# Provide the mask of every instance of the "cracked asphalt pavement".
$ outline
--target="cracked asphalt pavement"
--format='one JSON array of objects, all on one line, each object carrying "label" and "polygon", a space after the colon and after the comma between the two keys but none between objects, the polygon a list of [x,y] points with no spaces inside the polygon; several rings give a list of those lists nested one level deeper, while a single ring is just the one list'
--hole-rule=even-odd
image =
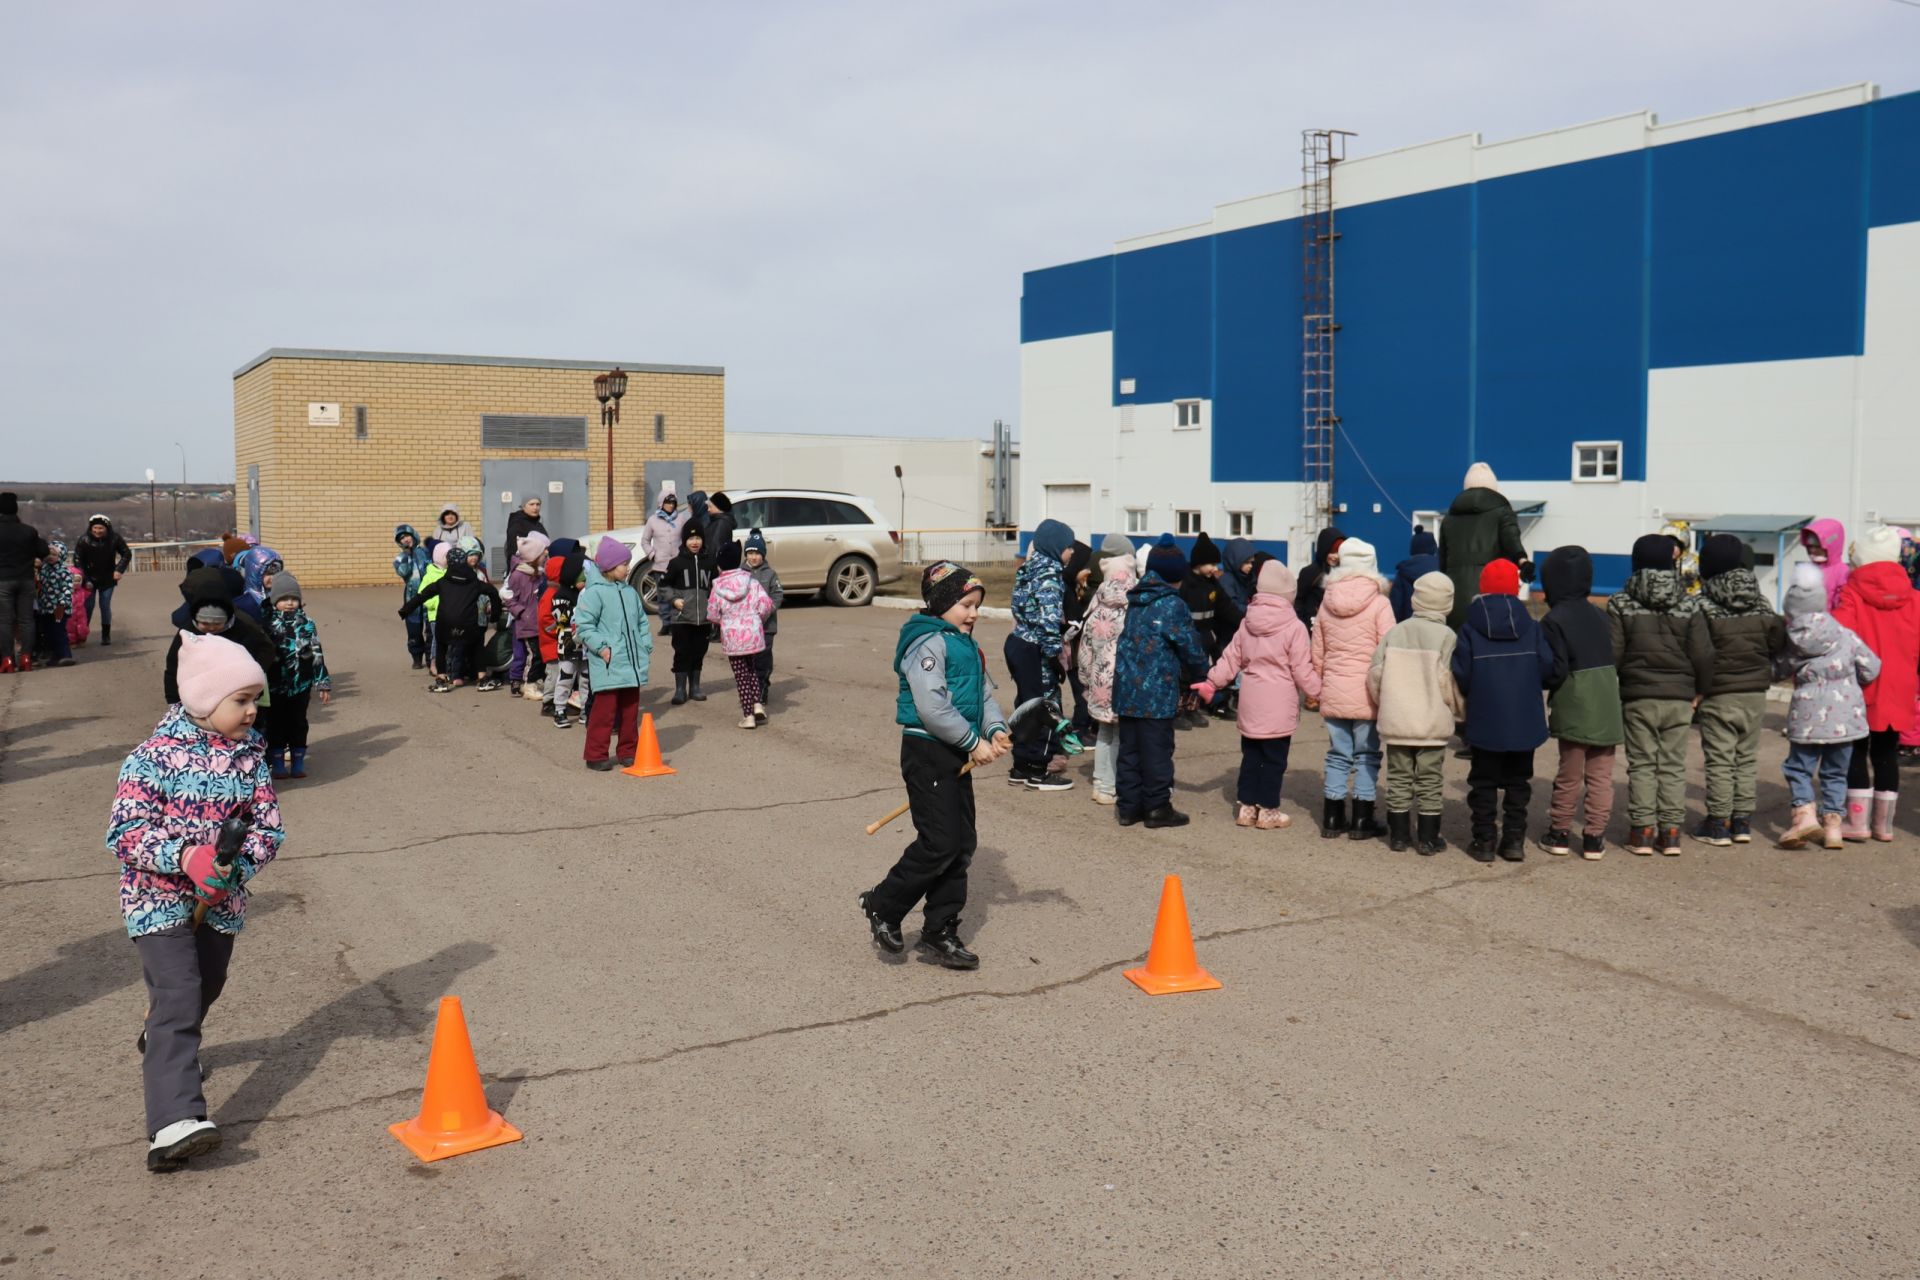
[{"label": "cracked asphalt pavement", "polygon": [[[673,709],[657,686],[644,694],[677,777],[643,780],[584,771],[579,740],[504,693],[425,696],[386,588],[313,593],[339,696],[316,715],[310,777],[281,791],[289,838],[260,891],[206,1039],[207,1097],[227,1147],[177,1176],[146,1174],[136,1036],[144,999],[102,838],[118,763],[156,720],[172,582],[141,577],[118,593],[122,643],[84,650],[78,667],[0,679],[0,1055],[10,1099],[0,1151],[0,1280],[8,1276],[1461,1276],[1917,1276],[1919,1272],[1920,821],[1903,814],[1899,839],[1833,854],[1689,845],[1681,859],[1529,860],[1492,868],[1318,836],[1303,819],[1317,798],[1323,731],[1307,716],[1286,788],[1292,831],[1236,830],[1228,807],[1239,744],[1226,724],[1181,733],[1177,761],[1184,831],[1119,830],[1086,790],[1036,795],[1003,786],[1004,764],[978,779],[981,840],[963,932],[985,959],[975,974],[875,954],[853,901],[907,840],[904,821],[869,839],[861,828],[900,800],[890,660],[899,612],[798,606],[782,614],[772,725],[740,732],[722,662],[709,662],[711,701]],[[462,996],[489,1094],[527,1141],[423,1166],[385,1132],[417,1108],[437,998]],[[1182,874],[1202,959],[1224,991],[1149,999],[1119,975],[1144,952],[1163,874]],[[1768,732],[1759,779],[1763,831],[1783,816],[1782,739]],[[1464,762],[1449,761],[1449,839],[1462,837]],[[1004,622],[981,625],[996,674]]]}]

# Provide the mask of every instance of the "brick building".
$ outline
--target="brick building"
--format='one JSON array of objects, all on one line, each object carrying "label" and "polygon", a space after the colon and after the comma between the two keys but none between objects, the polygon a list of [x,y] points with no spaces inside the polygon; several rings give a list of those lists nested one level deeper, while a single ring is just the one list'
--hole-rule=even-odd
[{"label": "brick building", "polygon": [[[392,528],[410,522],[426,536],[443,504],[453,503],[476,529],[497,564],[507,515],[532,493],[543,498],[545,526],[556,536],[582,536],[608,528],[607,439],[591,380],[613,362],[272,348],[234,373],[236,522],[278,551],[306,586],[382,583],[391,580]],[[682,496],[692,488],[717,489],[724,485],[724,373],[720,367],[623,363],[629,379],[613,441],[613,528],[643,523],[663,480],[672,480]]]}]

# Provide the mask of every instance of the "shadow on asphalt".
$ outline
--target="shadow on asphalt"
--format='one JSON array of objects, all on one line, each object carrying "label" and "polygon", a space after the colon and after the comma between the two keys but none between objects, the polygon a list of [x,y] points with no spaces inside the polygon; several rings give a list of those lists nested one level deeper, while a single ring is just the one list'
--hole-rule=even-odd
[{"label": "shadow on asphalt", "polygon": [[308,779],[280,783],[280,787],[301,788],[354,776],[368,764],[406,744],[409,735],[397,724],[370,725],[346,734],[329,734],[323,722],[315,720],[310,737],[310,753],[307,763]]},{"label": "shadow on asphalt", "polygon": [[1004,850],[981,845],[976,851],[969,873],[969,891],[965,916],[967,923],[975,929],[985,924],[994,906],[1038,903],[1055,904],[1077,910],[1076,901],[1059,888],[1043,888],[1023,889],[1012,877]]},{"label": "shadow on asphalt", "polygon": [[[273,1114],[286,1097],[317,1070],[330,1048],[340,1039],[420,1039],[422,1073],[440,996],[448,993],[456,978],[493,957],[496,948],[483,942],[465,942],[446,947],[424,960],[389,970],[317,1009],[280,1036],[211,1046],[202,1052],[210,1073],[249,1063],[259,1064],[213,1117],[222,1125],[245,1124]],[[253,1134],[249,1129],[239,1142],[243,1147]]]},{"label": "shadow on asphalt", "polygon": [[1889,909],[1887,913],[1888,917],[1897,930],[1914,946],[1920,947],[1920,905]]},{"label": "shadow on asphalt", "polygon": [[[0,982],[0,1033],[76,1009],[140,982],[139,955],[123,928],[116,928],[60,945],[55,958]],[[290,900],[285,894],[263,893],[249,900],[248,913],[251,918],[276,911]],[[128,1030],[129,1045],[140,1028],[133,1024]],[[102,849],[102,858],[111,858]]]}]

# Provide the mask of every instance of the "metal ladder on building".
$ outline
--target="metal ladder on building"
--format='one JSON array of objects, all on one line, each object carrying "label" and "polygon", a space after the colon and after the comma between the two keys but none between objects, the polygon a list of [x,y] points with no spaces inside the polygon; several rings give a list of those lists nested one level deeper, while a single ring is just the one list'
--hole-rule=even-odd
[{"label": "metal ladder on building", "polygon": [[1345,158],[1345,140],[1354,134],[1344,130],[1310,129],[1302,131],[1302,453],[1300,535],[1310,547],[1319,529],[1331,523],[1334,512],[1335,442],[1339,420],[1335,407],[1335,344],[1339,327],[1335,315],[1335,250],[1339,235],[1334,224],[1333,168]]}]

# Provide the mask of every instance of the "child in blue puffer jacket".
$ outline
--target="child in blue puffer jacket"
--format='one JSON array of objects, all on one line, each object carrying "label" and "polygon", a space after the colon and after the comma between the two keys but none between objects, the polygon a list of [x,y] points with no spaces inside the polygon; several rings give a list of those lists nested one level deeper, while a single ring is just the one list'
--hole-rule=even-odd
[{"label": "child in blue puffer jacket", "polygon": [[1184,826],[1190,819],[1172,807],[1174,721],[1187,688],[1207,675],[1209,659],[1188,605],[1175,588],[1188,574],[1188,562],[1170,535],[1165,533],[1147,554],[1146,572],[1127,596],[1129,609],[1116,649],[1112,707],[1119,724],[1116,817],[1122,827],[1142,822],[1151,828]]},{"label": "child in blue puffer jacket", "polygon": [[[1060,520],[1043,519],[1033,535],[1027,556],[1016,573],[1011,602],[1014,626],[1002,649],[1016,688],[1016,706],[1037,698],[1057,698],[1064,641],[1066,585],[1065,562],[1074,541],[1073,531]],[[1046,791],[1071,789],[1072,781],[1049,773],[1048,762],[1061,745],[1057,735],[1045,742],[1020,741],[1013,746],[1014,762],[1007,779],[1011,785]]]},{"label": "child in blue puffer jacket", "polygon": [[[402,523],[395,526],[394,541],[399,550],[392,560],[393,571],[403,584],[403,601],[418,594],[423,585],[422,577],[433,564],[431,555],[421,542],[414,528],[409,524]],[[426,618],[423,611],[416,610],[405,618],[408,648],[414,670],[422,669],[426,664],[428,651]]]}]

